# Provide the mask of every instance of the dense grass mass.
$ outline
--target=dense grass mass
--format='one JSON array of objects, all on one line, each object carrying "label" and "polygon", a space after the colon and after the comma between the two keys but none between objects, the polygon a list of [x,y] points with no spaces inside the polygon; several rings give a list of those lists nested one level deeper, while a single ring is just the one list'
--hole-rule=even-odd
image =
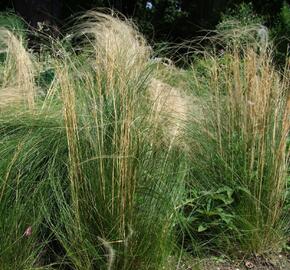
[{"label": "dense grass mass", "polygon": [[96,12],[90,12],[78,19],[71,35],[57,41],[52,40],[50,46],[41,48],[39,55],[27,51],[23,37],[5,28],[0,28],[0,157],[0,269],[76,269],[80,270],[107,269],[176,269],[168,257],[185,249],[193,255],[214,254],[221,250],[228,255],[240,256],[278,251],[285,248],[289,234],[289,193],[287,187],[289,152],[289,117],[290,107],[288,66],[282,71],[277,71],[271,61],[271,48],[261,50],[252,44],[227,46],[222,54],[208,52],[194,60],[187,71],[152,61],[154,53],[132,22]]},{"label": "dense grass mass", "polygon": [[[192,142],[197,152],[193,156],[191,169],[193,192],[196,192],[195,184],[201,185],[204,191],[199,195],[206,197],[201,199],[207,203],[194,223],[203,236],[218,246],[222,245],[229,250],[260,253],[270,251],[276,246],[278,248],[284,240],[285,235],[282,231],[289,226],[289,220],[283,220],[283,205],[285,200],[288,152],[286,143],[289,130],[289,85],[285,76],[278,73],[273,67],[269,58],[265,53],[257,54],[250,47],[241,52],[233,51],[225,54],[222,59],[211,58],[210,62],[211,66],[208,71],[211,81],[208,85],[211,91],[207,97],[207,104],[205,108],[205,116],[200,125],[203,128],[190,131]],[[191,208],[190,215],[195,213]],[[208,223],[203,225],[205,219]]]}]

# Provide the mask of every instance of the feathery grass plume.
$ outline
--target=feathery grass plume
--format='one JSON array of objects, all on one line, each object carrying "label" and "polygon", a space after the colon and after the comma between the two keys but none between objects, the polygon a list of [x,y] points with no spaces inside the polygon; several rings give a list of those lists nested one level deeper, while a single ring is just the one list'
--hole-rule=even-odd
[{"label": "feathery grass plume", "polygon": [[33,109],[34,107],[35,90],[34,81],[34,71],[32,59],[30,54],[26,50],[23,45],[23,41],[15,36],[12,32],[4,28],[0,28],[0,48],[1,52],[5,54],[4,70],[2,72],[1,86],[0,93],[0,106],[2,107],[8,105],[15,102],[18,103],[25,103],[29,109]]},{"label": "feathery grass plume", "polygon": [[96,11],[90,11],[78,19],[74,30],[76,38],[84,38],[82,45],[86,44],[92,47],[95,58],[94,59],[97,71],[105,69],[108,75],[112,77],[114,72],[126,74],[128,76],[138,75],[141,70],[146,66],[151,53],[151,49],[144,38],[139,32],[134,24],[126,18],[122,17],[118,18],[118,14],[113,14],[109,15]]},{"label": "feathery grass plume", "polygon": [[157,128],[163,128],[162,136],[164,141],[176,144],[180,143],[180,141],[184,135],[186,125],[190,112],[190,98],[182,94],[181,90],[173,87],[168,84],[156,79],[152,79],[149,88],[148,88],[154,114],[151,115],[155,118],[150,121],[157,124]]},{"label": "feathery grass plume", "polygon": [[[138,31],[136,27],[131,21],[127,20],[123,17],[121,19],[95,11],[91,11],[80,18],[82,23],[76,25],[76,37],[81,38],[86,47],[92,47],[95,58],[95,63],[93,63],[97,73],[106,71],[108,77],[106,91],[115,91],[116,84],[121,85],[134,80],[136,76],[147,69],[151,69],[150,80],[146,80],[148,85],[148,91],[145,93],[149,98],[148,102],[155,113],[155,117],[150,119],[156,125],[164,130],[164,141],[168,141],[169,136],[172,142],[182,135],[182,127],[185,119],[188,114],[189,106],[186,96],[182,94],[181,90],[172,87],[160,81],[153,78],[154,74],[152,66],[152,61],[149,61],[152,50],[144,38]],[[114,76],[115,73],[123,75],[118,76]],[[116,87],[120,92],[120,86]]]},{"label": "feathery grass plume", "polygon": [[248,25],[241,25],[240,21],[234,20],[229,20],[222,22],[217,26],[216,37],[220,42],[224,44],[230,48],[231,46],[237,48],[237,47],[250,46],[250,45],[258,49],[259,48],[263,49],[267,48],[270,44],[269,42],[268,31],[266,27],[260,24],[253,23]]},{"label": "feathery grass plume", "polygon": [[[287,148],[287,137],[289,133],[289,78],[287,69],[284,75],[276,71],[269,54],[259,54],[250,47],[240,53],[240,49],[227,51],[222,57],[214,56],[209,59],[211,65],[207,67],[211,80],[209,85],[205,82],[209,97],[206,108],[207,116],[200,127],[196,126],[192,132],[194,152],[192,150],[192,170],[193,184],[197,190],[202,190],[214,192],[224,187],[233,191],[233,201],[229,202],[224,209],[214,209],[225,229],[219,231],[217,227],[210,223],[199,229],[199,233],[193,231],[192,234],[208,240],[208,248],[216,245],[232,252],[241,250],[246,253],[261,253],[278,249],[285,239],[283,209],[286,191],[287,179],[287,168],[289,164],[289,144]],[[214,232],[215,238],[211,237]]]},{"label": "feathery grass plume", "polygon": [[15,35],[25,37],[26,31],[26,25],[25,21],[14,13],[10,12],[0,12],[0,28],[5,28],[8,30],[12,31]]},{"label": "feathery grass plume", "polygon": [[271,43],[269,40],[269,32],[266,26],[264,26],[265,18],[256,14],[251,3],[249,4],[242,3],[233,10],[228,10],[227,14],[222,14],[222,18],[220,23],[216,27],[216,31],[217,37],[223,45],[227,46],[227,49],[233,48],[237,49],[238,48],[242,49],[244,46],[253,48],[260,51],[265,53],[267,49]]}]

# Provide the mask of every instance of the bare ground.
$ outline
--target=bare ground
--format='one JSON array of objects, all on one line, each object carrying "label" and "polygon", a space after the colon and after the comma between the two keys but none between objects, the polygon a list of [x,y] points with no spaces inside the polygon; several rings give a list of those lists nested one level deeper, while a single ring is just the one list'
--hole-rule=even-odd
[{"label": "bare ground", "polygon": [[271,254],[266,257],[258,256],[254,256],[250,258],[237,260],[230,260],[226,258],[221,257],[203,258],[191,258],[189,255],[185,258],[176,261],[178,261],[172,269],[177,270],[250,270],[290,270],[290,253],[280,253],[278,254]]}]

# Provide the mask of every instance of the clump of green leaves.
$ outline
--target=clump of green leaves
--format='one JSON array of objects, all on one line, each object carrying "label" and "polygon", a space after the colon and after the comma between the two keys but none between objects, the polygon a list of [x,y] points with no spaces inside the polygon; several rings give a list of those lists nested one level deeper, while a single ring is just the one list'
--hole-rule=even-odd
[{"label": "clump of green leaves", "polygon": [[254,24],[262,24],[264,21],[263,17],[262,17],[258,15],[254,12],[252,3],[243,3],[233,8],[229,8],[226,12],[222,14],[221,21],[219,25],[219,27],[227,27],[226,22],[227,21],[234,21],[241,26],[248,26]]},{"label": "clump of green leaves", "polygon": [[6,12],[1,12],[0,15],[0,28],[2,27],[7,29],[11,31],[18,36],[26,36],[26,28],[25,23],[21,18],[16,15],[12,13]]},{"label": "clump of green leaves", "polygon": [[234,206],[235,204],[236,191],[230,187],[226,186],[213,189],[207,191],[200,188],[193,187],[189,196],[190,200],[184,205],[184,219],[183,221],[186,228],[190,233],[190,237],[194,242],[199,243],[194,246],[188,246],[188,249],[197,252],[209,252],[209,253],[223,245],[226,238],[223,236],[239,232],[234,222],[235,218]]}]

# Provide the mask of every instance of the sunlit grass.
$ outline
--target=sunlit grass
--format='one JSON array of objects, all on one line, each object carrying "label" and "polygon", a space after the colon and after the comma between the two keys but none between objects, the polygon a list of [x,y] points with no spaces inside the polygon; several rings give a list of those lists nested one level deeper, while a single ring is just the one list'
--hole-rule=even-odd
[{"label": "sunlit grass", "polygon": [[272,64],[270,51],[261,53],[254,48],[231,47],[222,54],[204,52],[189,70],[179,70],[173,66],[155,65],[152,50],[132,22],[96,12],[91,12],[78,19],[71,35],[42,48],[40,57],[27,51],[22,38],[3,28],[0,32],[0,48],[3,58],[0,73],[0,211],[0,227],[0,269],[125,269],[170,269],[168,257],[181,247],[204,254],[223,252],[227,254],[259,254],[280,249],[286,241],[289,218],[285,213],[289,151],[287,140],[289,129],[289,67],[279,73]]}]

